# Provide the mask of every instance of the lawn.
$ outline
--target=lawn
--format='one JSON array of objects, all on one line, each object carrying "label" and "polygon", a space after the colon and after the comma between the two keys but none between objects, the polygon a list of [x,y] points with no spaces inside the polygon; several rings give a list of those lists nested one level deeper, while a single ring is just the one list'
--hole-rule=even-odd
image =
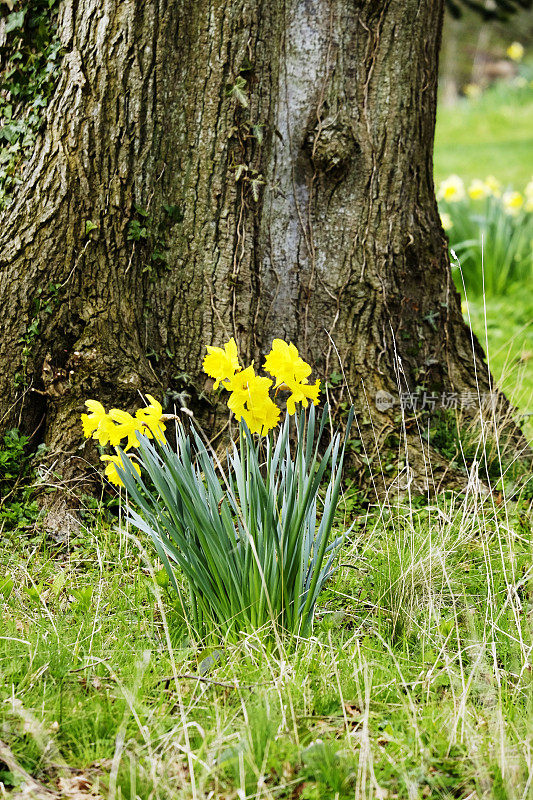
[{"label": "lawn", "polygon": [[533,441],[533,289],[528,286],[516,290],[506,297],[488,299],[484,305],[483,299],[472,300],[467,304],[463,304],[465,321],[469,322],[488,356],[491,371],[498,385],[512,401],[524,416],[525,428],[531,441]]},{"label": "lawn", "polygon": [[0,779],[14,798],[27,770],[42,786],[61,788],[63,797],[162,798],[323,798],[526,797],[531,777],[532,712],[531,623],[533,596],[530,529],[525,505],[483,503],[476,497],[443,500],[426,508],[396,506],[362,512],[354,494],[348,494],[337,524],[339,531],[355,514],[356,526],[345,548],[338,573],[321,598],[314,631],[310,639],[277,644],[264,633],[206,648],[193,644],[173,596],[160,586],[144,542],[87,511],[86,526],[69,543],[55,544],[30,529],[2,536],[0,558],[7,573],[0,594],[0,738],[10,747],[0,751]]},{"label": "lawn", "polygon": [[529,85],[519,88],[501,85],[484,93],[479,99],[462,98],[456,106],[449,108],[438,106],[434,158],[435,180],[437,184],[451,174],[457,174],[467,183],[476,178],[484,178],[491,173],[505,185],[510,185],[521,191],[533,175],[533,87]]},{"label": "lawn", "polygon": [[[487,499],[473,491],[428,502],[421,498],[375,506],[352,486],[347,488],[335,520],[336,533],[356,523],[343,548],[338,571],[320,596],[312,636],[279,642],[266,631],[242,636],[242,640],[197,644],[190,635],[188,614],[168,586],[149,542],[121,525],[116,503],[85,498],[82,527],[67,540],[56,540],[26,519],[18,506],[5,521],[0,546],[0,780],[8,797],[21,798],[19,789],[31,774],[37,797],[45,799],[47,787],[66,799],[122,798],[148,800],[175,798],[281,798],[307,800],[354,798],[527,798],[532,776],[533,687],[531,653],[533,602],[531,492],[506,497],[497,491]],[[531,293],[489,302],[486,332],[493,373],[524,411],[531,394]],[[467,309],[479,338],[485,340],[484,305],[471,302]]]}]

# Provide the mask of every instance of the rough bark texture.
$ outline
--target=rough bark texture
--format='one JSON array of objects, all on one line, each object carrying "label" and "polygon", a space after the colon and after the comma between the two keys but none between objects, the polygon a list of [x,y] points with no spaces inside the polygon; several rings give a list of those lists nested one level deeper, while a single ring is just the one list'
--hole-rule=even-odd
[{"label": "rough bark texture", "polygon": [[368,399],[379,436],[393,428],[391,412],[380,413],[372,404],[380,388],[398,396],[398,375],[403,389],[421,386],[431,391],[473,389],[476,371],[481,392],[490,388],[481,353],[464,324],[450,274],[446,244],[434,198],[432,154],[443,0],[64,0],[60,22],[65,63],[41,143],[27,169],[25,182],[1,227],[0,308],[4,328],[0,343],[0,411],[3,427],[18,421],[27,429],[38,429],[54,453],[75,456],[81,443],[79,416],[87,396],[124,407],[135,403],[137,389],[184,400],[205,412],[201,366],[205,342],[219,343],[234,334],[245,359],[260,359],[276,336],[292,339],[323,376],[339,368],[333,338],[357,405],[364,411]]}]

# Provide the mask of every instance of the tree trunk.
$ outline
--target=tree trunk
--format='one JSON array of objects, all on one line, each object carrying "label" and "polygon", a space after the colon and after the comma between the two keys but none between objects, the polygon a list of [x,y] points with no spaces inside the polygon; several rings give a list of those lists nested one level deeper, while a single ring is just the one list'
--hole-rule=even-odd
[{"label": "tree trunk", "polygon": [[[16,423],[38,432],[61,461],[80,456],[81,434],[79,415],[88,396],[112,406],[135,406],[139,390],[184,401],[214,424],[201,367],[205,343],[219,343],[234,334],[244,359],[258,362],[276,336],[293,340],[322,376],[339,370],[338,353],[365,431],[372,432],[364,417],[372,417],[378,440],[397,427],[398,404],[379,410],[373,402],[377,391],[397,393],[419,387],[436,392],[490,388],[481,350],[463,323],[434,195],[432,161],[442,0],[103,0],[65,0],[59,13],[64,65],[41,142],[27,168],[26,179],[4,221],[0,243],[0,311],[5,326],[0,342],[0,411],[4,426]],[[332,400],[342,400],[342,389],[332,391]]]}]

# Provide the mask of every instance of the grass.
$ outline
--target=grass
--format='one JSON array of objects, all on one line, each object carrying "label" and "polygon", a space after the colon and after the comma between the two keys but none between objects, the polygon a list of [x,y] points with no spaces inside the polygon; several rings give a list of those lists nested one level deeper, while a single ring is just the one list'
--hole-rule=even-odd
[{"label": "grass", "polygon": [[533,441],[533,290],[527,286],[515,289],[505,298],[490,298],[484,303],[483,299],[472,301],[463,305],[465,320],[469,321],[481,344],[488,354],[491,371],[498,385],[524,415],[526,430]]},{"label": "grass", "polygon": [[451,174],[458,174],[467,184],[474,178],[484,178],[491,173],[505,185],[511,185],[521,191],[533,174],[533,127],[530,122],[533,117],[533,87],[514,88],[508,85],[501,85],[487,91],[477,100],[461,99],[456,106],[449,108],[438,106],[434,161],[435,183],[439,183]]},{"label": "grass", "polygon": [[[146,800],[173,798],[285,798],[307,800],[353,798],[531,798],[533,791],[533,696],[532,643],[533,587],[531,506],[526,497],[510,499],[497,493],[487,499],[474,492],[433,502],[393,503],[362,510],[357,493],[346,496],[336,519],[337,531],[356,523],[342,554],[339,571],[320,596],[313,635],[292,645],[260,633],[202,648],[188,638],[188,623],[153,558],[149,543],[129,533],[95,508],[86,510],[85,527],[65,543],[55,543],[40,529],[26,524],[0,537],[0,779],[6,796],[15,798],[24,780],[22,770],[63,798],[122,798]],[[489,304],[487,329],[492,368],[517,402],[532,388],[530,362],[523,352],[531,344],[530,311],[523,294]],[[483,306],[470,303],[469,310],[478,335],[484,340]]]},{"label": "grass", "polygon": [[[1,733],[16,763],[46,786],[65,786],[76,778],[102,797],[176,798],[527,797],[533,772],[531,754],[533,719],[531,657],[531,611],[533,599],[531,532],[523,507],[494,508],[472,497],[423,509],[384,507],[381,513],[361,514],[336,579],[322,596],[314,635],[294,648],[279,649],[258,634],[208,652],[194,646],[152,572],[141,542],[98,521],[62,550],[51,550],[44,537],[23,535],[2,540],[2,558],[15,584],[3,594],[0,641]],[[15,768],[0,764],[0,777],[9,793],[21,783]]]}]

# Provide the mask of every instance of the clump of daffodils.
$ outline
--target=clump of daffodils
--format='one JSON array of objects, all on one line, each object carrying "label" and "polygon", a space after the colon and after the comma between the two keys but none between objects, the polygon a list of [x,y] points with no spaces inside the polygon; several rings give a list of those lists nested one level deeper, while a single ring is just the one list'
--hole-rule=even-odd
[{"label": "clump of daffodils", "polygon": [[530,282],[533,274],[531,263],[531,246],[533,234],[533,178],[521,192],[505,186],[493,175],[473,179],[466,188],[459,176],[451,175],[439,185],[437,195],[443,230],[447,232],[450,246],[460,259],[462,278],[457,280],[459,291],[465,290],[474,295],[488,294],[493,295],[503,294],[509,287]]},{"label": "clump of daffodils", "polygon": [[214,390],[221,386],[230,393],[227,405],[239,421],[243,420],[251,432],[264,435],[278,424],[281,412],[279,407],[272,398],[270,392],[274,390],[274,397],[280,391],[290,392],[286,402],[287,411],[290,415],[294,414],[299,403],[305,408],[312,402],[317,406],[320,389],[320,380],[311,385],[308,379],[312,371],[310,366],[301,358],[295,345],[276,338],[263,366],[264,370],[272,376],[273,380],[267,377],[256,375],[253,364],[243,369],[240,363],[235,341],[232,337],[222,348],[209,346],[203,364],[204,372],[215,380]]},{"label": "clump of daffodils", "polygon": [[[149,401],[147,406],[138,410],[134,416],[123,410],[114,408],[107,413],[103,405],[98,401],[90,399],[85,402],[89,412],[81,415],[81,419],[85,438],[93,438],[102,446],[110,445],[114,447],[122,446],[124,452],[139,446],[137,435],[141,433],[149,438],[154,438],[161,443],[165,443],[165,418],[161,404],[150,395],[146,395]],[[124,486],[116,467],[126,469],[121,455],[116,455],[102,455],[101,460],[108,463],[105,469],[106,476],[110,482],[117,486]],[[131,461],[135,469],[140,476],[140,468],[138,464]]]}]

